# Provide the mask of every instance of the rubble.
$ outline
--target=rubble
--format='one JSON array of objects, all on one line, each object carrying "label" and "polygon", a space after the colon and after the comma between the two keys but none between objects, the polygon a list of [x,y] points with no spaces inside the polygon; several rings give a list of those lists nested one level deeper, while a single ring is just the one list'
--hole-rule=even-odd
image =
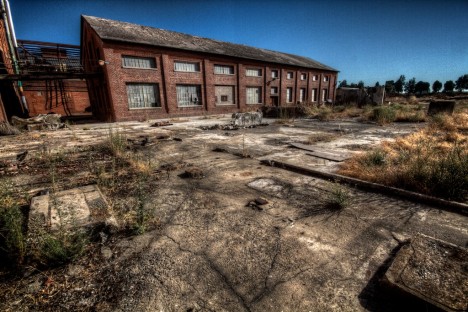
[{"label": "rubble", "polygon": [[25,119],[15,116],[12,117],[11,120],[12,125],[20,129],[24,129],[29,131],[38,130],[55,130],[67,127],[61,120],[61,114],[41,114],[34,117]]}]

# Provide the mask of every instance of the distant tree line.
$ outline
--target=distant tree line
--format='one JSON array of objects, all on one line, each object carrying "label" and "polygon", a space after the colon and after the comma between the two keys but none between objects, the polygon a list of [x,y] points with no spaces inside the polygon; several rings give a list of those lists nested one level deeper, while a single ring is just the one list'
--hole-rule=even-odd
[{"label": "distant tree line", "polygon": [[[416,82],[416,78],[412,78],[407,81],[405,75],[401,75],[397,80],[390,80],[386,81],[384,86],[386,93],[395,93],[400,94],[404,92],[408,94],[425,94],[430,93],[430,88],[431,86],[429,82],[420,81]],[[460,92],[465,89],[468,89],[468,73],[459,77],[455,82],[451,80],[446,81],[443,85],[440,81],[437,80],[433,82],[432,87],[432,92],[437,93],[441,91],[443,86],[443,93],[452,92],[456,90]],[[364,82],[360,80],[357,84],[355,83],[348,84],[346,80],[344,80],[339,83],[338,87],[364,88]],[[380,86],[379,82],[376,82],[375,87]]]}]

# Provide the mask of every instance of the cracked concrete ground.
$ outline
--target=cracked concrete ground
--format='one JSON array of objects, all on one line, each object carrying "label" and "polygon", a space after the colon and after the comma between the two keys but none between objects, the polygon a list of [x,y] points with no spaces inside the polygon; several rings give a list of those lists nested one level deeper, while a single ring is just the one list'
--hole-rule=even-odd
[{"label": "cracked concrete ground", "polygon": [[[182,142],[168,140],[151,147],[150,151],[161,164],[185,161],[192,163],[203,170],[205,177],[201,179],[183,179],[177,176],[184,170],[177,170],[160,183],[147,201],[161,224],[158,228],[139,236],[115,238],[101,244],[113,253],[104,259],[99,253],[78,263],[80,274],[74,276],[68,267],[54,273],[57,281],[64,278],[69,284],[54,295],[43,307],[50,310],[146,311],[391,311],[402,307],[378,284],[383,271],[403,242],[418,232],[462,246],[468,245],[468,219],[461,215],[416,203],[342,186],[350,194],[351,204],[340,210],[327,207],[327,199],[335,186],[330,182],[277,168],[260,165],[259,159],[266,156],[288,157],[330,172],[337,164],[308,156],[301,150],[289,148],[287,142],[304,142],[310,134],[319,131],[339,134],[336,140],[318,146],[355,152],[357,143],[361,146],[414,131],[420,125],[406,124],[383,127],[349,121],[323,123],[309,120],[296,120],[293,127],[275,124],[265,127],[235,131],[202,131],[195,127],[203,123],[223,123],[226,119],[192,120],[162,128],[151,128],[145,123],[125,124],[124,132],[154,136],[162,133],[181,138]],[[95,143],[104,139],[108,125],[80,125],[71,130],[43,133],[32,142],[19,142],[14,146],[3,140],[0,155],[8,157],[27,148],[41,148],[41,140],[50,140],[63,148]],[[2,310],[26,310],[33,305],[26,296],[19,298],[9,295],[0,304]],[[259,210],[245,206],[250,200],[265,197],[269,202]],[[242,158],[231,153],[212,152],[215,146],[248,154],[252,158]],[[414,310],[425,310],[427,306],[415,304]],[[115,201],[114,210],[126,203]],[[53,137],[70,138],[58,141]]]}]

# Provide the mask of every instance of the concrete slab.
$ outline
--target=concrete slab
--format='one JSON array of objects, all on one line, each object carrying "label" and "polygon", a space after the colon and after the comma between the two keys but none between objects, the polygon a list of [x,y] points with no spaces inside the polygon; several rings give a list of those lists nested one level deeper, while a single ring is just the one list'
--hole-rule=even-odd
[{"label": "concrete slab", "polygon": [[60,228],[68,229],[78,227],[87,227],[92,226],[97,223],[105,222],[111,216],[107,202],[99,189],[97,185],[90,185],[62,191],[56,193],[38,196],[32,198],[30,208],[29,220],[30,228],[41,227],[45,226],[55,230]]},{"label": "concrete slab", "polygon": [[467,249],[424,235],[420,234],[413,239],[409,245],[403,247],[397,254],[392,264],[385,275],[386,281],[404,292],[430,303],[446,311],[468,311],[468,253]]},{"label": "concrete slab", "polygon": [[348,153],[337,153],[335,149],[335,151],[330,150],[326,150],[322,148],[317,148],[317,147],[299,143],[291,143],[291,146],[308,151],[310,152],[306,154],[308,155],[333,161],[337,162],[341,162],[351,157],[352,156]]}]

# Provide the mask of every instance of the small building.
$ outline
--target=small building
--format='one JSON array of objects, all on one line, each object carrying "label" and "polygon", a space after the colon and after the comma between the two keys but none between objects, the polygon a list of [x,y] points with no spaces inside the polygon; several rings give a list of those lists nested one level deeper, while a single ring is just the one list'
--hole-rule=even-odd
[{"label": "small building", "polygon": [[263,106],[291,106],[304,102],[320,104],[334,99],[338,71],[328,66],[306,57],[214,40],[165,30],[91,16],[81,16],[81,59],[85,72],[101,73],[87,79],[91,107],[95,117],[107,121],[141,120],[155,118],[236,112],[240,111],[255,110]]}]

